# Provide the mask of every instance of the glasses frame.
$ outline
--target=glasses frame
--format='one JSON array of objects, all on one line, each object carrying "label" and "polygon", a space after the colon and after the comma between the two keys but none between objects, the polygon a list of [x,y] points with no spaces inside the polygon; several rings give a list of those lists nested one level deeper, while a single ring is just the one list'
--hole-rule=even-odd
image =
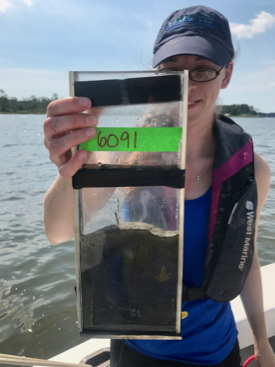
[{"label": "glasses frame", "polygon": [[[211,81],[217,78],[218,76],[225,67],[224,65],[220,70],[218,70],[211,68],[197,68],[189,71],[189,76],[190,80],[191,80],[198,83],[203,83]],[[199,81],[192,78],[192,73],[193,71],[202,70],[202,69],[205,70],[210,70],[215,72],[216,73],[215,77],[212,78],[208,80],[203,81]]]}]

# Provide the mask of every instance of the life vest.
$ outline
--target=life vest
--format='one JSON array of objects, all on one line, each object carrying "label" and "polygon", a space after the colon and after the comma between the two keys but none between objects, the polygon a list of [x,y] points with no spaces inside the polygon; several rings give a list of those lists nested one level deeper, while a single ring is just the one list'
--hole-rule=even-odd
[{"label": "life vest", "polygon": [[242,289],[253,261],[256,213],[257,205],[257,190],[254,172],[253,145],[251,136],[243,131],[241,127],[228,118],[221,116],[215,123],[213,128],[217,144],[214,161],[211,206],[209,224],[209,241],[204,274],[203,283],[200,288],[187,288],[183,285],[183,301],[189,301],[201,298],[209,298],[219,302],[227,302],[236,297]]}]

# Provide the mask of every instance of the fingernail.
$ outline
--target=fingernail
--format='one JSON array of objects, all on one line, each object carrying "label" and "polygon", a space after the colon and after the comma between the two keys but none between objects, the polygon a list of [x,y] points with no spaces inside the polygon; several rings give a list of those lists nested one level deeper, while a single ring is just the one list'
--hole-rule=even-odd
[{"label": "fingernail", "polygon": [[90,104],[90,100],[87,98],[83,97],[79,97],[78,99],[78,103],[83,106],[89,106]]},{"label": "fingernail", "polygon": [[94,125],[95,121],[96,121],[95,117],[91,115],[87,115],[86,117],[86,121],[88,125]]},{"label": "fingernail", "polygon": [[89,136],[93,136],[97,133],[96,132],[95,128],[90,127],[86,129],[86,135]]},{"label": "fingernail", "polygon": [[86,158],[87,153],[85,152],[87,151],[81,150],[78,155],[78,158],[82,160],[82,159]]}]

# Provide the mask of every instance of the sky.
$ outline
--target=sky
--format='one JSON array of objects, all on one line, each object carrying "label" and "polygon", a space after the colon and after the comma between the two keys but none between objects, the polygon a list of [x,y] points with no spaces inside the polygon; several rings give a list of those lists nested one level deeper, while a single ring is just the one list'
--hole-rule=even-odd
[{"label": "sky", "polygon": [[232,0],[228,1],[214,0],[203,1],[177,0],[167,1],[155,0],[5,0],[0,0],[0,87],[10,98],[27,99],[34,95],[38,97],[51,97],[55,93],[61,98],[69,95],[68,71],[72,70],[77,71],[100,71],[151,70],[152,51],[156,36],[163,22],[173,11],[192,5],[204,5],[214,8],[226,16],[230,23],[235,48],[237,52],[232,80],[227,89],[221,91],[219,101],[223,105],[238,104],[247,104],[262,112],[275,112],[275,0]]}]

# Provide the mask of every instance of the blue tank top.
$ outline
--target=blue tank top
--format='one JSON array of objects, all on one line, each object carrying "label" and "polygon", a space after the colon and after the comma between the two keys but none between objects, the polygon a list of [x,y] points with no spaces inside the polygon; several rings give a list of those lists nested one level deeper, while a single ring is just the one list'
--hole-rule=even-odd
[{"label": "blue tank top", "polygon": [[[209,299],[201,299],[182,303],[182,319],[181,326],[182,340],[126,340],[125,343],[137,351],[155,358],[180,361],[188,363],[201,364],[217,364],[224,360],[231,352],[236,341],[237,335],[236,327],[232,311],[229,303],[219,303]],[[183,282],[188,287],[199,287],[202,283],[207,249],[208,223],[211,200],[211,187],[204,195],[196,199],[185,201],[184,244],[184,257]]]}]

